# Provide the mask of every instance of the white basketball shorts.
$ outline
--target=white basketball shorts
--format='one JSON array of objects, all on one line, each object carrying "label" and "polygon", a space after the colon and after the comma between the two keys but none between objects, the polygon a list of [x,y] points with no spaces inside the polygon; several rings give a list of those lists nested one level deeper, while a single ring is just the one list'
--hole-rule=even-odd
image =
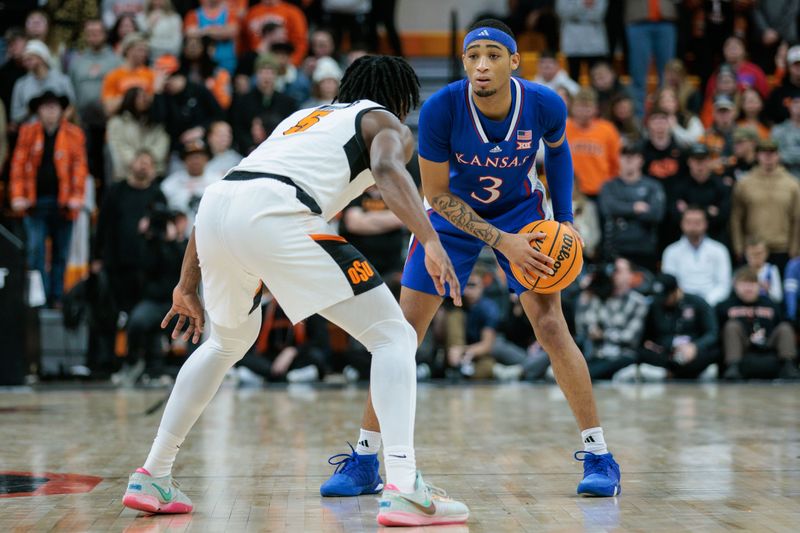
[{"label": "white basketball shorts", "polygon": [[247,181],[221,181],[212,185],[204,192],[195,223],[196,241],[202,276],[204,304],[212,322],[230,328],[238,326],[259,306],[262,280],[294,324],[326,308],[382,284],[382,279],[361,253],[339,236],[330,234],[326,221],[298,200],[297,188],[268,178],[260,178]]}]

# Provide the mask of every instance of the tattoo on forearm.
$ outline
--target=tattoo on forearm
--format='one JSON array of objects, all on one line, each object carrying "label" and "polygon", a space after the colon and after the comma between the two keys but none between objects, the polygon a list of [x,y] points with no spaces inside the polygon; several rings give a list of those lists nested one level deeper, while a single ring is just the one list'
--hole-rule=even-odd
[{"label": "tattoo on forearm", "polygon": [[450,193],[444,193],[436,196],[432,198],[432,204],[435,210],[455,226],[460,229],[480,239],[484,242],[493,247],[497,245],[501,238],[501,234],[499,230],[484,220],[467,204],[461,199]]}]

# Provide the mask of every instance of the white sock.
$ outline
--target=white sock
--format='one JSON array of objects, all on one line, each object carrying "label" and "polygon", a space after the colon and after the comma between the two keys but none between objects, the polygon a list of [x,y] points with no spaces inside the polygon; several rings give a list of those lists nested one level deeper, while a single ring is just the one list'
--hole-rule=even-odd
[{"label": "white sock", "polygon": [[377,454],[381,446],[381,433],[367,430],[361,428],[359,438],[357,443],[356,452],[360,455],[373,455]]},{"label": "white sock", "polygon": [[602,427],[594,427],[582,431],[581,435],[585,451],[600,455],[608,453],[608,450],[605,441]]},{"label": "white sock", "polygon": [[177,454],[180,446],[184,439],[176,436],[162,429],[158,431],[150,452],[143,466],[152,476],[157,478],[166,476],[170,474]]},{"label": "white sock", "polygon": [[391,479],[391,484],[395,485],[400,492],[409,493],[414,492],[416,479],[416,470],[415,453],[413,447],[400,446],[384,447],[384,460],[387,482]]}]

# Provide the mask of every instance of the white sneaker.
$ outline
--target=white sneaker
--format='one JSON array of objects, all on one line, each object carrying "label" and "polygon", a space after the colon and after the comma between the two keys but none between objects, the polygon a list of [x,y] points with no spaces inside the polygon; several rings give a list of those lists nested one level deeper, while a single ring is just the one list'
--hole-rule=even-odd
[{"label": "white sneaker", "polygon": [[639,365],[639,374],[642,380],[647,382],[662,381],[666,379],[668,372],[666,368],[643,363]]},{"label": "white sneaker", "polygon": [[719,372],[717,363],[713,363],[706,368],[698,377],[698,381],[705,381],[703,382],[712,381],[716,381]]},{"label": "white sneaker", "polygon": [[496,362],[493,366],[493,377],[499,381],[519,381],[524,371],[523,367],[520,365],[504,365]]},{"label": "white sneaker", "polygon": [[349,365],[344,367],[343,372],[345,379],[348,383],[354,383],[360,380],[360,373],[357,369]]},{"label": "white sneaker", "polygon": [[469,516],[469,509],[465,504],[447,497],[445,491],[424,482],[418,471],[413,494],[400,492],[394,485],[386,485],[379,501],[379,512],[377,518],[378,523],[385,526],[413,526],[459,524],[466,522]]},{"label": "white sneaker", "polygon": [[612,382],[617,383],[632,383],[636,382],[639,377],[636,364],[632,364],[619,370],[614,374],[612,378]]},{"label": "white sneaker", "polygon": [[426,363],[421,363],[416,366],[417,381],[427,381],[431,376],[431,370],[430,366]]},{"label": "white sneaker", "polygon": [[319,371],[315,365],[307,365],[307,366],[286,372],[286,380],[290,383],[305,383],[314,382],[319,380]]},{"label": "white sneaker", "polygon": [[254,372],[248,368],[244,366],[238,366],[236,370],[239,381],[239,385],[244,386],[261,386],[264,382],[264,378]]},{"label": "white sneaker", "polygon": [[191,512],[193,508],[192,502],[180,489],[178,484],[171,475],[159,478],[152,477],[145,468],[139,468],[130,476],[127,488],[122,500],[123,506],[150,513],[178,514]]}]

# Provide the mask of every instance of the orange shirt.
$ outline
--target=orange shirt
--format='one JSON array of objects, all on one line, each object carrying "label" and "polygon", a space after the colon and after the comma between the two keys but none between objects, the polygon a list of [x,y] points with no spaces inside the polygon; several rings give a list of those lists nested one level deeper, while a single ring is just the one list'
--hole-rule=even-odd
[{"label": "orange shirt", "polygon": [[103,80],[101,91],[101,99],[105,101],[112,98],[121,97],[131,88],[136,87],[141,87],[150,94],[153,94],[154,86],[155,73],[151,68],[144,66],[138,67],[132,70],[127,65],[122,65],[108,73]]},{"label": "orange shirt", "polygon": [[621,146],[621,138],[613,124],[605,119],[594,119],[587,128],[580,128],[572,118],[568,118],[566,125],[566,135],[570,148],[578,189],[585,194],[595,196],[599,193],[604,183],[615,177],[619,174],[619,157]]},{"label": "orange shirt", "polygon": [[263,4],[257,4],[250,9],[245,17],[243,34],[245,42],[249,50],[255,50],[261,39],[261,30],[264,24],[271,21],[281,24],[285,27],[290,42],[294,45],[295,49],[292,55],[292,62],[295,66],[299,66],[307,55],[308,45],[308,29],[306,17],[300,8],[286,2],[281,2],[275,6],[267,6]]},{"label": "orange shirt", "polygon": [[232,99],[232,94],[231,77],[227,70],[218,67],[215,71],[214,76],[205,80],[205,85],[215,98],[222,109],[227,110],[230,106]]}]

